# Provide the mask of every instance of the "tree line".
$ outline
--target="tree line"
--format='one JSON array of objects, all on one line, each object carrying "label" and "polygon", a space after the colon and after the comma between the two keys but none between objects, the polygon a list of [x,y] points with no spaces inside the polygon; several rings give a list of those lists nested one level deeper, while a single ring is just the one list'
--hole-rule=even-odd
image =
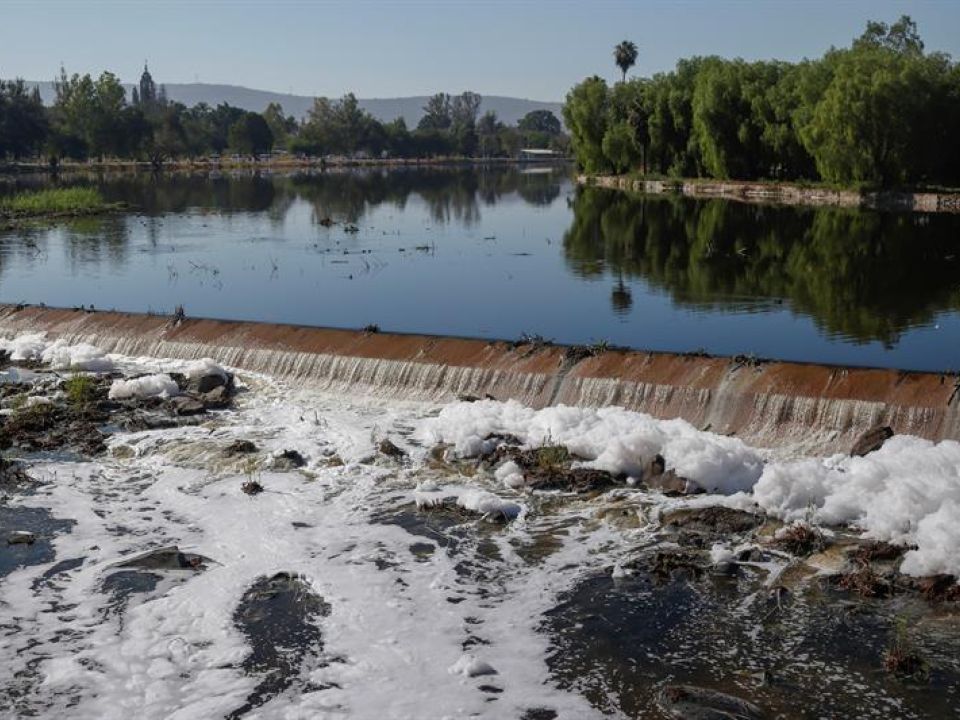
[{"label": "tree line", "polygon": [[587,78],[569,91],[563,113],[578,164],[588,173],[637,172],[662,176],[823,181],[843,185],[960,185],[960,67],[947,54],[926,52],[915,23],[906,15],[894,23],[871,22],[849,48],[829,49],[822,58],[798,62],[729,60],[714,56],[680,59],[674,71],[628,80],[625,73],[637,61],[636,45],[626,40],[615,48],[614,59],[624,78],[611,86],[597,76]]},{"label": "tree line", "polygon": [[515,127],[504,124],[492,111],[479,115],[481,96],[470,91],[454,97],[443,93],[430,97],[417,128],[409,129],[402,117],[384,124],[363,109],[352,92],[337,100],[317,97],[306,118],[299,120],[286,114],[278,103],[271,103],[261,114],[224,104],[186,106],[168,99],[162,85],[157,89],[147,71],[129,101],[118,76],[106,71],[96,78],[62,71],[54,83],[55,102],[46,108],[37,89],[29,89],[22,80],[0,81],[0,159],[46,158],[53,165],[64,159],[77,160],[112,158],[147,160],[159,165],[167,160],[233,153],[254,157],[277,149],[308,156],[427,157],[453,156],[476,157],[514,157],[522,146],[566,150],[567,141],[558,118],[547,110],[529,112]]}]

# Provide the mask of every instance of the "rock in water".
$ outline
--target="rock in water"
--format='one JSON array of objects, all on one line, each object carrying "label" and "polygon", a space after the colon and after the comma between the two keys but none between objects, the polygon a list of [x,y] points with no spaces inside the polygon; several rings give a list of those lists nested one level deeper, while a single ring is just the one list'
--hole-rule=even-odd
[{"label": "rock in water", "polygon": [[116,564],[115,567],[151,570],[203,569],[207,563],[212,562],[207,558],[197,554],[181,552],[177,546],[168,546],[149,551],[136,556],[130,559]]},{"label": "rock in water", "polygon": [[203,414],[206,410],[204,404],[200,401],[187,396],[178,396],[171,401],[171,406],[175,414],[179,416],[189,416]]},{"label": "rock in water", "polygon": [[229,406],[230,401],[230,397],[227,386],[221,385],[199,396],[200,401],[209,409],[223,409]]},{"label": "rock in water", "polygon": [[33,533],[26,531],[13,531],[8,537],[7,541],[9,545],[22,544],[32,545],[36,541],[36,537]]},{"label": "rock in water", "polygon": [[192,384],[196,391],[201,394],[208,393],[219,387],[223,387],[228,385],[228,379],[222,375],[217,373],[213,373],[196,378]]},{"label": "rock in water", "polygon": [[273,469],[281,472],[288,471],[305,466],[306,462],[305,458],[297,451],[288,449],[283,451],[280,455],[275,458],[272,464]]},{"label": "rock in water", "polygon": [[248,454],[257,452],[258,448],[252,441],[239,439],[232,443],[224,449],[224,453],[227,455]]},{"label": "rock in water", "polygon": [[644,484],[650,489],[658,489],[668,495],[687,495],[701,493],[705,490],[695,482],[679,475],[673,470],[666,470],[666,463],[662,455],[657,454],[645,468],[643,478]]},{"label": "rock in water", "polygon": [[851,456],[864,456],[872,452],[880,449],[886,441],[894,435],[893,430],[888,426],[876,426],[865,432],[854,444],[850,452]]},{"label": "rock in water", "polygon": [[672,685],[664,688],[658,699],[659,705],[668,716],[677,720],[762,720],[765,716],[759,707],[742,699],[713,690],[687,685]]},{"label": "rock in water", "polygon": [[287,689],[299,678],[305,664],[310,667],[310,657],[315,663],[323,648],[323,640],[318,619],[329,614],[331,606],[314,592],[310,585],[294,573],[281,572],[269,577],[261,577],[244,593],[233,616],[234,625],[246,637],[251,653],[241,662],[241,668],[248,674],[258,676],[258,682],[242,706],[227,715],[230,720],[243,718],[253,709],[259,707]]},{"label": "rock in water", "polygon": [[407,453],[396,445],[389,439],[384,439],[379,444],[378,449],[380,453],[398,460],[406,457]]},{"label": "rock in water", "polygon": [[263,492],[264,488],[257,480],[250,480],[242,483],[241,489],[244,493],[252,496]]}]

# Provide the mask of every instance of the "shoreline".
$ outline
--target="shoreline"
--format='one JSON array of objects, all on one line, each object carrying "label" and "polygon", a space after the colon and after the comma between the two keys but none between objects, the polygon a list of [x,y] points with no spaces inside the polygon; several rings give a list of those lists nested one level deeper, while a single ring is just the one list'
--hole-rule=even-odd
[{"label": "shoreline", "polygon": [[785,205],[841,207],[904,212],[945,213],[960,213],[960,193],[885,190],[877,191],[842,190],[788,183],[771,183],[751,181],[726,181],[702,179],[667,180],[646,180],[622,176],[578,174],[576,180],[578,185],[604,188],[644,194],[670,194],[702,199],[716,198],[755,204],[781,204]]},{"label": "shoreline", "polygon": [[149,161],[66,162],[54,167],[44,163],[18,163],[0,164],[0,175],[13,176],[27,174],[57,174],[77,172],[141,172],[196,171],[219,172],[235,170],[314,170],[352,168],[409,168],[495,166],[524,165],[539,166],[573,163],[571,158],[559,157],[544,159],[442,157],[438,158],[393,158],[383,159],[339,158],[324,160],[317,158],[282,158],[266,160],[245,159],[212,161],[204,159],[163,162],[159,170]]}]

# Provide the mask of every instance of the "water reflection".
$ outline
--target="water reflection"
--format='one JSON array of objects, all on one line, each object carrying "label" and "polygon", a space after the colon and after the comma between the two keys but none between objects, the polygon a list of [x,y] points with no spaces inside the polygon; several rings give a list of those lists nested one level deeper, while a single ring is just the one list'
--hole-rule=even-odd
[{"label": "water reflection", "polygon": [[[373,169],[305,173],[165,174],[64,176],[57,183],[96,185],[108,200],[129,203],[133,212],[0,232],[0,301],[166,312],[182,304],[191,315],[347,327],[375,324],[386,330],[509,339],[532,333],[564,343],[607,343],[656,350],[745,354],[799,360],[939,370],[960,369],[960,215],[883,214],[856,210],[777,207],[671,197],[639,197],[598,189],[575,189],[567,167],[524,167]],[[0,188],[3,194],[44,180],[18,177]]]},{"label": "water reflection", "polygon": [[563,239],[567,264],[580,278],[617,277],[611,300],[616,311],[630,306],[624,293],[623,277],[642,279],[654,287],[668,292],[675,303],[704,310],[761,311],[785,302],[794,312],[808,315],[825,332],[861,342],[879,341],[891,349],[909,328],[931,323],[937,313],[960,309],[960,251],[957,220],[953,216],[881,213],[835,208],[792,208],[673,197],[643,197],[589,187],[576,194],[573,223]]},{"label": "water reflection", "polygon": [[296,199],[305,201],[313,207],[316,221],[331,218],[350,223],[359,223],[370,210],[389,204],[402,212],[413,195],[426,203],[434,223],[455,222],[469,226],[480,222],[482,206],[492,206],[512,195],[531,205],[548,206],[559,197],[563,169],[549,168],[547,172],[526,172],[514,167],[473,168],[469,167],[433,168],[383,169],[295,173],[290,175],[273,175],[264,173],[132,175],[89,183],[98,184],[110,200],[126,202],[146,214],[181,213],[198,207],[223,213],[264,213],[280,222]]}]

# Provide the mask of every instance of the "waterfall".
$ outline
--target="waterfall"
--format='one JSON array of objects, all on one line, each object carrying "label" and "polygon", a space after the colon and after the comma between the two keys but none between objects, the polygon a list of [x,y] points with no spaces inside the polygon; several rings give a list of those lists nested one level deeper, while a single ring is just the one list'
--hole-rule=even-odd
[{"label": "waterfall", "polygon": [[209,357],[225,365],[329,391],[398,399],[444,402],[467,396],[513,399],[534,407],[562,404],[596,407],[618,405],[662,418],[682,418],[701,429],[732,435],[759,446],[794,447],[803,452],[846,451],[858,435],[877,424],[890,425],[895,431],[937,440],[960,440],[960,399],[955,378],[933,374],[781,363],[745,367],[729,359],[615,351],[576,362],[566,360],[563,348],[414,335],[395,335],[258,323],[189,319],[177,324],[161,316],[0,306],[0,334],[10,337],[19,333],[42,331],[71,343],[89,343],[106,351],[132,356],[186,359]]}]

